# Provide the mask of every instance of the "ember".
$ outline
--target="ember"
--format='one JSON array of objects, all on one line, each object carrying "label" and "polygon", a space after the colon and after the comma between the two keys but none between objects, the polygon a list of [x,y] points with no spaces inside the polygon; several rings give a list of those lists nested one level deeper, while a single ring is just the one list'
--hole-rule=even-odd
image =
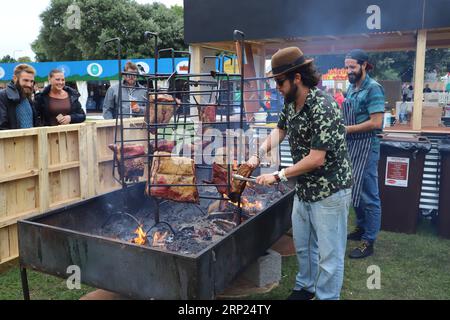
[{"label": "ember", "polygon": [[[239,211],[228,200],[220,201],[227,204],[227,212],[206,212],[212,201],[202,198],[199,205],[166,201],[159,204],[161,220],[171,225],[175,232],[169,231],[170,227],[161,222],[155,226],[156,200],[143,197],[145,184],[127,189],[126,195],[122,190],[91,199],[83,203],[19,222],[20,247],[23,287],[27,288],[25,268],[32,269],[58,276],[66,273],[68,264],[80,263],[83,269],[82,282],[87,285],[119,293],[136,299],[211,299],[226,288],[241,270],[265,252],[289,228],[294,191],[282,185],[270,188],[264,187],[247,188],[243,194],[252,202],[256,199],[263,204],[263,210],[238,227],[233,220],[234,212]],[[154,245],[165,245],[153,247],[153,235],[169,233],[163,241],[160,236]],[[135,239],[146,240],[145,244],[137,246],[130,243]],[[215,187],[210,186],[209,195],[218,196]],[[23,294],[28,297],[28,290]],[[129,201],[124,203],[125,196]]]},{"label": "ember", "polygon": [[[175,235],[164,225],[155,225],[155,213],[154,206],[146,206],[133,214],[134,219],[130,219],[130,215],[115,215],[114,219],[109,220],[104,226],[96,231],[100,235],[130,242],[140,245],[156,248],[173,252],[181,252],[185,254],[196,254],[215,242],[220,240],[238,226],[240,222],[244,222],[261,212],[282,197],[290,189],[283,185],[268,187],[250,184],[243,193],[241,204],[242,212],[240,221],[238,204],[227,200],[216,200],[200,199],[200,205],[167,201],[163,201],[160,205],[160,219],[166,222],[174,229]],[[218,195],[215,187],[206,187],[205,194],[214,197]],[[147,235],[153,227],[154,231]],[[137,221],[141,224],[136,228]],[[225,195],[223,199],[228,199]]]},{"label": "ember", "polygon": [[155,232],[153,236],[153,240],[152,245],[154,247],[165,247],[165,241],[169,233],[167,232],[161,233],[163,232]]},{"label": "ember", "polygon": [[140,226],[133,232],[139,236],[135,238],[130,242],[140,245],[142,245],[146,244],[147,240],[147,236],[143,229],[142,230],[142,226]]}]

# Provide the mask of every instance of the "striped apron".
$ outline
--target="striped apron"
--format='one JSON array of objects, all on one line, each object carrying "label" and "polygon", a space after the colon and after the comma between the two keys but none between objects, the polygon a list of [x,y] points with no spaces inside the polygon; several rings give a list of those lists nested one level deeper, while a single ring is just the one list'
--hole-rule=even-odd
[{"label": "striped apron", "polygon": [[[347,134],[346,138],[348,151],[352,165],[353,174],[352,201],[353,207],[359,207],[362,187],[363,185],[365,168],[370,154],[372,143],[372,139],[374,136],[374,132],[366,132],[360,133]],[[353,102],[346,99],[343,105],[343,113],[345,125],[348,126],[356,124],[356,117],[352,103]]]}]

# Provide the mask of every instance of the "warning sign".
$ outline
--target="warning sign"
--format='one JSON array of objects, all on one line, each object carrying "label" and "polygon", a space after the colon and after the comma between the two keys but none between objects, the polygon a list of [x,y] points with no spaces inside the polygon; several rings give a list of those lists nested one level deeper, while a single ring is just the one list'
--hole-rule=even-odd
[{"label": "warning sign", "polygon": [[387,157],[386,170],[385,185],[389,186],[404,187],[408,187],[409,167],[409,158]]}]

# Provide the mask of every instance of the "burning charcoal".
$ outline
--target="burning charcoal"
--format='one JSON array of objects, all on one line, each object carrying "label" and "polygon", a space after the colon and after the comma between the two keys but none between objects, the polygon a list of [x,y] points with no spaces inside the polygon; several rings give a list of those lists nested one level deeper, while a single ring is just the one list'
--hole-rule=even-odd
[{"label": "burning charcoal", "polygon": [[214,223],[227,233],[231,231],[235,228],[236,228],[237,224],[233,222],[231,222],[227,220],[220,219],[216,219],[212,221]]},{"label": "burning charcoal", "polygon": [[152,247],[159,247],[164,248],[166,245],[166,240],[169,234],[167,231],[163,233],[163,232],[156,231],[153,235]]},{"label": "burning charcoal", "polygon": [[[283,195],[276,187],[250,186],[244,190],[241,198],[242,214],[239,214],[238,206],[227,200],[215,201],[203,199],[198,206],[193,204],[168,201],[163,201],[159,204],[160,208],[160,220],[168,223],[177,231],[175,235],[169,232],[164,239],[159,241],[158,246],[153,246],[153,233],[148,235],[148,239],[144,245],[159,250],[189,255],[198,253],[208,247],[214,242],[219,240],[235,229],[237,225],[259,213],[271,204],[278,201]],[[149,230],[155,223],[154,219],[155,211],[154,206],[146,206],[134,213],[120,212],[111,206],[104,206],[108,214],[111,218],[107,223],[95,230],[95,234],[129,243],[136,238],[136,234],[133,233],[138,225],[136,221],[142,221],[142,231]],[[163,235],[168,229],[162,224],[157,230]],[[205,194],[209,196],[218,196],[215,188]],[[262,207],[258,207],[258,201]]]},{"label": "burning charcoal", "polygon": [[211,212],[207,218],[209,220],[219,219],[223,219],[232,220],[234,215],[234,212]]},{"label": "burning charcoal", "polygon": [[215,235],[222,236],[224,236],[228,233],[226,232],[222,229],[215,225],[213,225],[212,228]]},{"label": "burning charcoal", "polygon": [[188,232],[193,233],[195,232],[195,228],[192,226],[188,226],[190,227],[185,227],[180,230],[180,232]]},{"label": "burning charcoal", "polygon": [[197,233],[200,238],[205,241],[210,241],[212,240],[212,236],[209,230],[205,229],[199,229]]}]

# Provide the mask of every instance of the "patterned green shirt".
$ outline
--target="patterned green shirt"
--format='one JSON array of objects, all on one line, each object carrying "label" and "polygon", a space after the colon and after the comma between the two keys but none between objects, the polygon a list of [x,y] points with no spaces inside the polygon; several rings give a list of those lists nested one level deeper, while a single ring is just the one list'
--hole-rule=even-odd
[{"label": "patterned green shirt", "polygon": [[322,200],[343,189],[351,188],[352,183],[351,166],[347,151],[345,139],[345,129],[341,112],[336,102],[328,95],[316,88],[312,88],[307,97],[304,107],[299,112],[295,112],[295,103],[285,104],[279,118],[278,127],[286,131],[288,136],[293,160],[295,164],[310,154],[310,149],[326,151],[325,164],[321,167],[308,173],[300,175],[297,179],[296,191],[301,201],[314,202]]}]

